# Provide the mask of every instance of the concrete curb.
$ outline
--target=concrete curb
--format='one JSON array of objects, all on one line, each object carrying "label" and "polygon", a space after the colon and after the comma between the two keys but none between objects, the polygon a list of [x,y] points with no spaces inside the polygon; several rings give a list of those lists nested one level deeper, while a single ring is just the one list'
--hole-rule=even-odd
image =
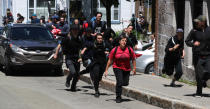
[{"label": "concrete curb", "polygon": [[[132,87],[123,87],[122,95],[123,94],[125,96],[130,97],[143,102],[156,106],[167,109],[206,109],[208,108],[198,106],[190,103],[184,102],[180,100],[176,100],[171,98],[168,98],[164,96],[162,96],[148,92],[131,88]],[[101,88],[114,92],[115,92],[115,83],[116,82],[104,79],[100,82]],[[90,77],[83,75],[84,76],[80,76],[80,80],[81,80],[90,84]]]}]

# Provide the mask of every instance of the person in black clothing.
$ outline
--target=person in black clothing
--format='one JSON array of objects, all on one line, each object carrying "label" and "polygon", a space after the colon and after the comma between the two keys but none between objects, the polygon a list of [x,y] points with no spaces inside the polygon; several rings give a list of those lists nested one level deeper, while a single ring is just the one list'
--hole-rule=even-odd
[{"label": "person in black clothing", "polygon": [[206,87],[206,82],[210,77],[210,41],[210,35],[209,37],[210,31],[210,27],[207,27],[207,23],[206,16],[203,16],[201,15],[196,19],[195,20],[197,24],[197,28],[191,31],[189,35],[188,36],[185,41],[188,46],[193,47],[193,62],[195,69],[196,78],[197,84],[196,96],[202,96],[202,88],[205,87]]},{"label": "person in black clothing", "polygon": [[71,91],[76,91],[76,85],[78,81],[79,76],[78,73],[80,70],[80,63],[81,59],[79,58],[79,54],[81,47],[82,43],[79,36],[78,35],[79,31],[79,27],[76,25],[72,25],[71,28],[70,34],[66,37],[63,38],[61,44],[59,44],[56,50],[56,52],[54,56],[55,60],[57,57],[57,55],[61,47],[62,47],[63,52],[66,56],[66,65],[70,72],[66,79],[66,87],[70,87],[70,81],[71,81],[73,77],[73,80],[71,86]]},{"label": "person in black clothing", "polygon": [[[124,30],[126,31],[122,32],[122,35],[125,35],[127,38],[127,46],[129,46],[135,50],[137,49],[137,46],[138,42],[136,38],[132,33],[133,27],[132,25],[128,25],[128,27]],[[114,39],[113,46],[118,46],[119,44],[120,37],[118,37]]]},{"label": "person in black clothing", "polygon": [[96,15],[96,20],[90,23],[90,27],[91,27],[93,32],[92,33],[91,35],[94,36],[98,35],[97,34],[97,33],[101,33],[103,36],[106,29],[106,23],[103,21],[101,21],[102,15],[102,13],[101,12],[97,12]]},{"label": "person in black clothing", "polygon": [[106,43],[107,44],[112,48],[114,47],[112,46],[113,44],[112,45],[113,41],[113,38],[117,37],[116,36],[116,35],[113,29],[108,27],[105,31],[103,36],[104,38],[104,40]]},{"label": "person in black clothing", "polygon": [[165,49],[166,55],[165,53],[164,62],[164,67],[162,71],[164,73],[165,73],[170,76],[173,74],[174,70],[174,68],[176,72],[173,79],[172,80],[171,84],[170,84],[173,88],[175,85],[175,81],[180,79],[182,75],[183,74],[182,69],[181,59],[184,58],[184,47],[183,34],[183,30],[181,29],[177,29],[177,35],[175,36],[170,38]]},{"label": "person in black clothing", "polygon": [[89,26],[86,30],[85,35],[83,37],[83,48],[81,52],[82,59],[83,63],[83,66],[87,68],[79,72],[79,75],[85,74],[90,72],[90,70],[91,64],[93,60],[92,55],[93,57],[93,49],[92,51],[94,43],[94,38],[91,34],[92,31],[90,27]]},{"label": "person in black clothing", "polygon": [[111,48],[107,46],[103,40],[102,34],[99,33],[96,35],[96,39],[92,48],[93,50],[93,61],[92,66],[90,72],[91,80],[92,78],[95,90],[95,97],[99,97],[100,96],[99,87],[99,83],[102,79],[103,74],[105,70],[106,66],[107,57],[109,53],[110,49]]}]

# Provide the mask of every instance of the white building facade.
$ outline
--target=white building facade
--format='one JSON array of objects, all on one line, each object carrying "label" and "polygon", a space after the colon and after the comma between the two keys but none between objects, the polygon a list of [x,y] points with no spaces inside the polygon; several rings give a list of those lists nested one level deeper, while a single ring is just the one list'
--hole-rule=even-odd
[{"label": "white building facade", "polygon": [[[29,22],[30,20],[30,16],[33,14],[37,14],[38,18],[42,17],[40,16],[45,16],[46,21],[49,15],[48,6],[50,6],[51,10],[50,12],[52,13],[56,10],[63,10],[67,11],[69,6],[70,10],[70,17],[74,18],[74,17],[78,18],[77,13],[81,13],[88,19],[92,18],[93,17],[95,12],[99,11],[103,13],[103,20],[106,21],[106,10],[105,8],[100,1],[101,0],[68,0],[70,1],[64,0],[0,0],[1,6],[0,8],[2,12],[1,11],[0,16],[4,16],[6,13],[6,8],[10,8],[14,17],[15,22],[17,18],[16,14],[20,13],[25,18],[24,22]],[[111,15],[112,27],[115,31],[119,31],[126,27],[127,27],[132,16],[133,13],[134,15],[135,2],[132,0],[129,2],[125,0],[119,0],[120,4],[117,6],[112,6],[111,11]]]}]

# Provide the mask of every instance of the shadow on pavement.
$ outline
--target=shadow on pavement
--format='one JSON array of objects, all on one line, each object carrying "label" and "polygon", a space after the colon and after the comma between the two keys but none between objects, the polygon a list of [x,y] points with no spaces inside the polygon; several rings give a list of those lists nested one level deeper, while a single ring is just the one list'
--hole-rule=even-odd
[{"label": "shadow on pavement", "polygon": [[83,86],[80,88],[92,89],[93,89],[93,86]]},{"label": "shadow on pavement", "polygon": [[[130,102],[135,100],[127,99],[123,99],[122,97],[122,102]],[[109,100],[105,100],[108,101],[116,101],[116,99],[107,99]]]},{"label": "shadow on pavement", "polygon": [[[101,93],[99,94],[102,96],[111,96],[115,94],[113,94]],[[80,94],[92,95],[93,95],[94,97],[95,93],[82,93]]]},{"label": "shadow on pavement", "polygon": [[[190,96],[195,97],[196,96],[195,92],[194,94],[187,94],[183,96]],[[210,94],[208,94],[204,93],[203,95],[202,93],[202,97],[210,97]]]},{"label": "shadow on pavement", "polygon": [[183,86],[184,85],[179,84],[175,84],[175,86],[167,85],[168,84],[163,84],[164,87],[170,87],[179,88]]}]

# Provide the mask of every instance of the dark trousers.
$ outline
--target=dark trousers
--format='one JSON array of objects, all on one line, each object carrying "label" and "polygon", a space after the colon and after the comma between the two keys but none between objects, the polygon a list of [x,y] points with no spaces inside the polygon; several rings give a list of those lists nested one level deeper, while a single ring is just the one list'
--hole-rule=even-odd
[{"label": "dark trousers", "polygon": [[114,70],[114,72],[116,79],[116,95],[117,97],[121,97],[122,91],[122,86],[128,86],[129,83],[130,71],[124,71],[120,69],[116,68],[112,69]]},{"label": "dark trousers", "polygon": [[76,61],[74,61],[70,59],[66,59],[66,65],[70,72],[66,79],[66,83],[67,81],[69,84],[72,79],[73,77],[73,79],[72,83],[71,88],[76,88],[76,85],[78,81],[79,76],[78,72],[80,71],[80,63]]},{"label": "dark trousers", "polygon": [[197,88],[196,94],[202,94],[202,89],[204,84],[206,84],[206,82],[209,78],[210,80],[210,56],[206,56],[208,57],[199,57],[197,65],[195,71],[196,74]]},{"label": "dark trousers", "polygon": [[195,70],[196,68],[196,66],[198,62],[199,58],[200,57],[196,54],[193,54],[193,65]]},{"label": "dark trousers", "polygon": [[90,75],[92,80],[93,80],[95,91],[98,91],[99,85],[99,83],[102,79],[103,74],[105,70],[106,64],[102,64],[96,63],[91,67]]},{"label": "dark trousers", "polygon": [[175,68],[175,73],[174,78],[175,80],[179,80],[181,77],[183,73],[182,68],[181,59],[178,60],[174,60],[169,62],[166,61],[164,64],[164,68],[163,68],[165,73],[170,76],[171,75],[173,74]]}]

